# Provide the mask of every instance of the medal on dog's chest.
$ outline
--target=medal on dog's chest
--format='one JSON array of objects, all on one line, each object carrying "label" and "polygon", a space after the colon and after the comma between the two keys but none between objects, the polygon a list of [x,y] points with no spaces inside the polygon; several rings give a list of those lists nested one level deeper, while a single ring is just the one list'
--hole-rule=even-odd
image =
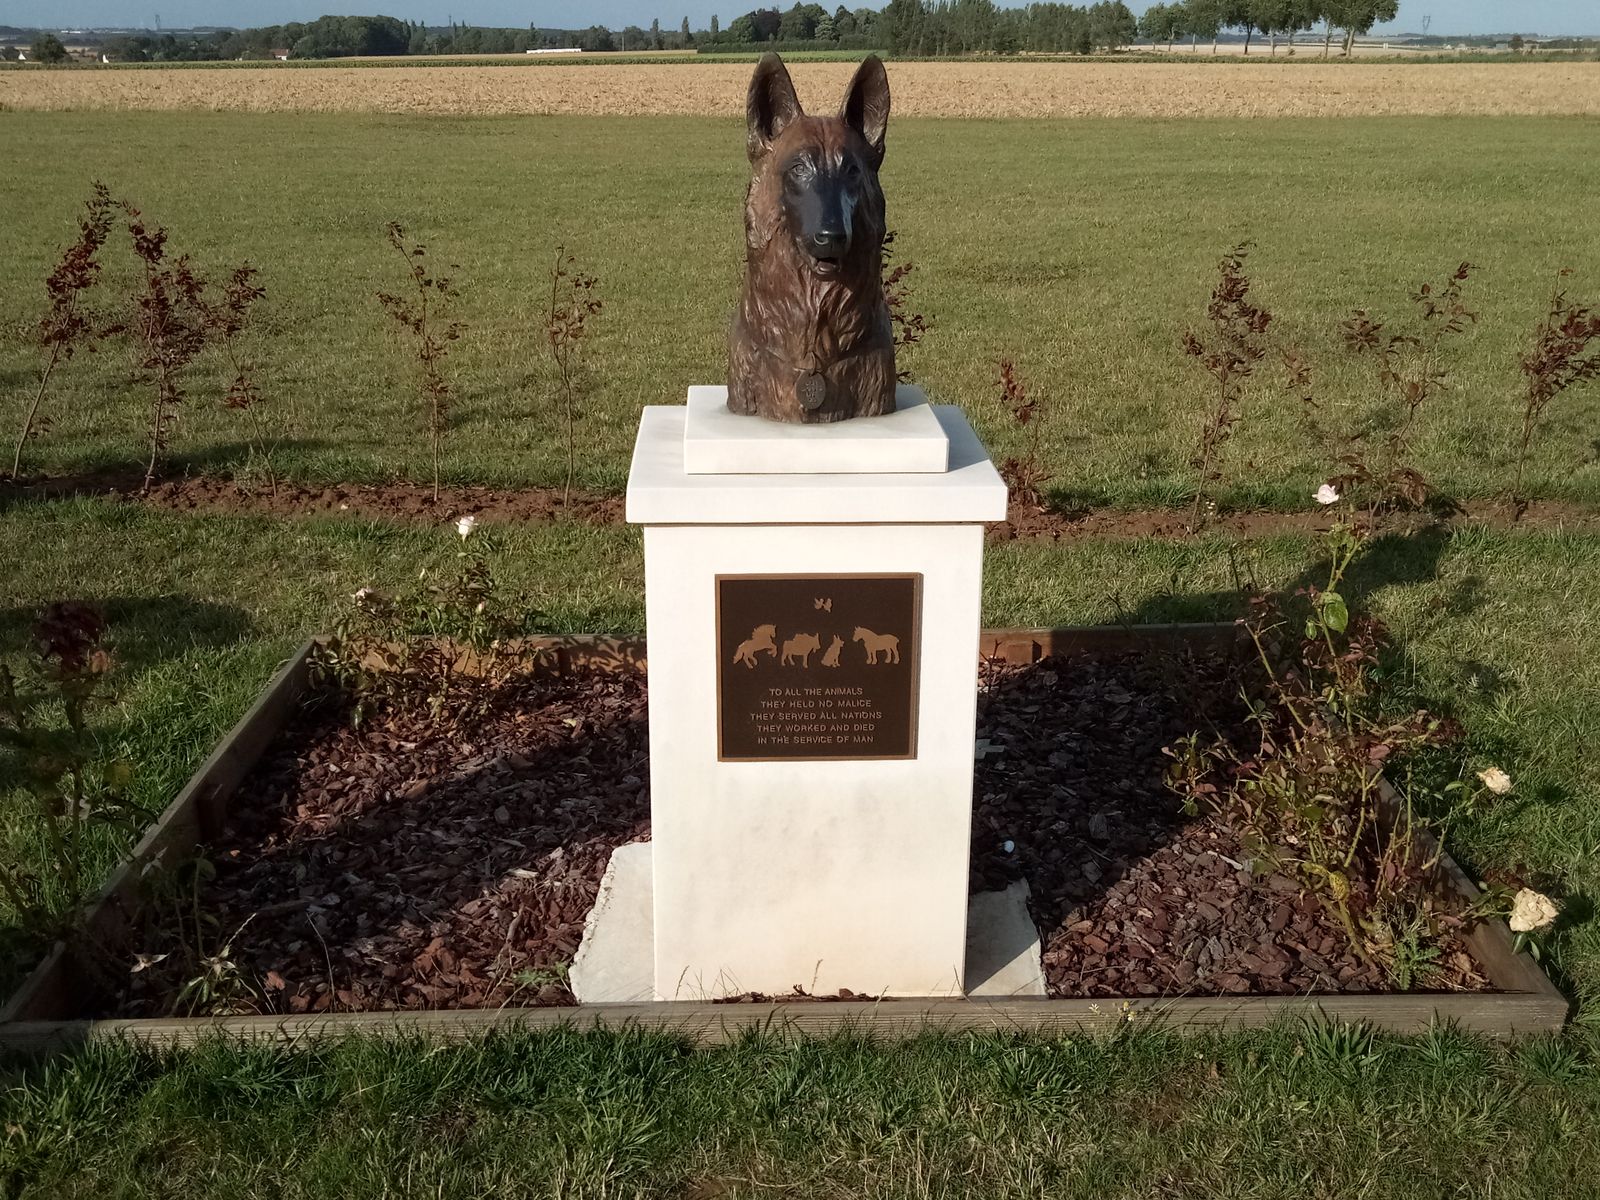
[{"label": "medal on dog's chest", "polygon": [[821,408],[826,398],[826,381],[822,374],[815,372],[807,372],[799,375],[795,386],[797,398],[802,409],[807,412],[814,412]]}]

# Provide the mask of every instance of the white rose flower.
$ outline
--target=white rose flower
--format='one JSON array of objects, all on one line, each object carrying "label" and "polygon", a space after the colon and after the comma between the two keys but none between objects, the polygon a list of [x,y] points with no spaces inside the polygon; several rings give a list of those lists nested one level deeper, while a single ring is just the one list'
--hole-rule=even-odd
[{"label": "white rose flower", "polygon": [[1524,888],[1515,895],[1508,923],[1510,928],[1515,933],[1532,932],[1546,928],[1554,923],[1559,913],[1557,906],[1547,897],[1530,889]]},{"label": "white rose flower", "polygon": [[1498,796],[1503,796],[1512,792],[1513,784],[1510,776],[1497,766],[1491,766],[1478,773],[1478,777],[1489,791]]},{"label": "white rose flower", "polygon": [[1323,483],[1314,494],[1314,498],[1319,505],[1328,506],[1338,503],[1341,498],[1339,491],[1330,483]]},{"label": "white rose flower", "polygon": [[469,537],[476,527],[478,519],[473,515],[467,515],[460,518],[456,524],[457,533],[464,540]]}]

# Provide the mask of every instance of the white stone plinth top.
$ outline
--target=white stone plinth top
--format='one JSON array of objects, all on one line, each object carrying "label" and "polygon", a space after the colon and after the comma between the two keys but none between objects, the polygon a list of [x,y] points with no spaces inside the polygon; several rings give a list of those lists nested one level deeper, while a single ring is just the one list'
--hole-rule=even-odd
[{"label": "white stone plinth top", "polygon": [[[922,405],[937,421],[949,445],[947,467],[942,473],[905,471],[799,474],[689,474],[684,463],[687,406],[648,406],[643,411],[627,487],[626,520],[641,525],[977,524],[1005,519],[1007,488],[963,413],[952,405]],[[891,418],[863,418],[818,426],[773,426],[801,430],[820,442],[857,440],[854,425]],[[749,423],[759,419],[729,415],[729,419]]]},{"label": "white stone plinth top", "polygon": [[729,412],[726,386],[689,387],[684,435],[684,470],[689,474],[730,474],[945,473],[948,468],[950,440],[920,388],[901,385],[896,392],[896,410],[888,414],[823,424],[793,424]]}]

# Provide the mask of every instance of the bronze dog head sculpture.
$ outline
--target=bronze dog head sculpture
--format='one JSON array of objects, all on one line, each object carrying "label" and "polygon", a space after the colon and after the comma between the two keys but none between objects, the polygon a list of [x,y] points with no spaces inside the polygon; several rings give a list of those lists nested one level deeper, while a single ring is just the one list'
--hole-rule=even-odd
[{"label": "bronze dog head sculpture", "polygon": [[855,73],[837,115],[820,118],[804,114],[783,61],[769,52],[758,63],[747,94],[747,148],[753,172],[745,204],[746,262],[742,293],[730,336],[728,408],[784,422],[822,423],[894,411],[896,377],[892,328],[882,286],[881,253],[886,226],[884,198],[878,182],[890,105],[887,75],[878,57],[868,56]]}]

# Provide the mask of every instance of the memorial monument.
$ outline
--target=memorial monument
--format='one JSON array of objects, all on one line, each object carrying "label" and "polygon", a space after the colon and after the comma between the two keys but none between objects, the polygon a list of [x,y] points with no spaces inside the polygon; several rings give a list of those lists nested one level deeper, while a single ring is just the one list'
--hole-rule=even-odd
[{"label": "memorial monument", "polygon": [[731,333],[727,387],[690,387],[687,405],[645,408],[630,472],[626,516],[644,527],[652,796],[650,993],[658,1000],[702,1000],[750,992],[927,996],[963,994],[984,522],[1004,519],[1007,490],[963,414],[896,383],[893,341],[880,275],[885,202],[877,181],[889,120],[888,77],[876,57],[861,64],[835,117],[806,117],[781,60],[764,56],[748,91],[747,147],[754,171],[746,201],[746,278]]}]

